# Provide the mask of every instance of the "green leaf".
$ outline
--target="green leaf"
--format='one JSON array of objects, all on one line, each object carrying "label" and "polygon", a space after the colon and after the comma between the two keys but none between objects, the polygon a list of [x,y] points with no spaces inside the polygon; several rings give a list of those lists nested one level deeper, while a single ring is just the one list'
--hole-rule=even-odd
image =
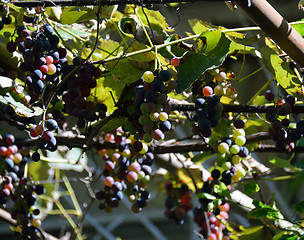
[{"label": "green leaf", "polygon": [[301,213],[302,215],[304,212],[304,201],[300,201],[302,202],[297,202],[297,203],[293,205],[294,210]]},{"label": "green leaf", "polygon": [[[299,34],[303,36],[304,34],[304,24],[296,24],[298,25],[293,25],[293,27]],[[304,19],[300,20],[303,21],[303,20]]]},{"label": "green leaf", "polygon": [[211,194],[207,193],[203,193],[205,192],[196,194],[196,197],[199,198],[206,198],[211,200],[215,200],[217,198]]},{"label": "green leaf", "polygon": [[301,83],[299,80],[289,67],[288,63],[283,61],[274,50],[267,46],[263,46],[261,50],[262,58],[265,65],[268,70],[274,75],[277,82],[285,89],[287,93],[293,96],[298,98],[303,99],[303,94],[302,90]]},{"label": "green leaf", "polygon": [[256,208],[252,210],[248,213],[248,218],[256,219],[265,218],[273,219],[277,219],[279,215],[278,214],[278,210],[275,209],[257,200],[253,200],[253,206],[254,204]]},{"label": "green leaf", "polygon": [[213,190],[214,188],[214,192],[218,194],[222,197],[228,197],[229,199],[231,198],[230,193],[230,192],[227,187],[226,184],[222,183],[220,185],[216,184],[215,183]]},{"label": "green leaf", "polygon": [[[162,14],[158,11],[151,10],[144,8],[142,9],[143,8],[138,8],[138,13],[143,23],[148,27],[150,22],[150,26],[152,26],[152,29],[155,24],[163,29],[167,29],[169,26],[166,21],[165,17],[161,15]],[[147,18],[149,21],[149,23],[148,24]],[[144,12],[143,13],[143,9],[144,9]],[[158,30],[156,29],[155,29],[153,30]]]},{"label": "green leaf", "polygon": [[192,160],[194,163],[201,162],[205,162],[203,161],[207,160],[216,155],[217,154],[210,151],[205,151],[207,152],[200,153],[196,155],[192,158]]},{"label": "green leaf", "polygon": [[121,32],[124,34],[129,37],[134,38],[134,34],[136,30],[136,23],[134,19],[132,18],[121,18],[119,22],[118,21],[118,26]]},{"label": "green leaf", "polygon": [[106,105],[109,113],[112,113],[115,109],[115,102],[117,102],[121,93],[121,92],[124,87],[124,85],[119,79],[115,78],[115,76],[107,74],[106,77],[102,77],[97,80],[97,85],[95,89],[93,89],[91,94],[97,102],[98,102],[102,103]]},{"label": "green leaf", "polygon": [[274,164],[275,167],[282,168],[296,169],[292,164],[291,166],[290,162],[284,159],[278,158],[272,158],[274,159],[270,159],[269,162],[273,164]]},{"label": "green leaf", "polygon": [[183,61],[181,63],[176,69],[178,72],[178,79],[177,82],[178,84],[176,92],[180,93],[186,89],[203,74],[206,70],[215,68],[221,65],[225,59],[229,51],[229,48],[231,41],[226,38],[219,30],[214,31],[207,31],[202,34],[200,38],[205,38],[206,45],[201,49],[196,52],[190,51],[183,57]]},{"label": "green leaf", "polygon": [[108,71],[115,75],[116,80],[120,81],[123,84],[127,84],[135,82],[141,77],[144,71],[134,67],[128,59],[119,59],[121,60],[106,63],[105,66]]},{"label": "green leaf", "polygon": [[[15,87],[9,87],[1,88],[0,86],[0,102],[10,105],[15,111],[17,115],[28,117],[38,116],[42,114],[43,112],[42,108],[36,107],[32,107],[27,101],[25,97],[22,93],[18,92],[17,91]],[[0,81],[3,81],[4,77],[1,77]]]},{"label": "green leaf", "polygon": [[[55,27],[57,30],[60,36],[65,40],[69,39],[73,39],[75,37],[71,34],[77,35],[79,37],[85,38],[91,35],[91,33],[86,30],[82,25],[78,24],[74,23],[76,24],[69,25],[57,24]],[[69,34],[67,31],[62,30],[62,27],[70,32]]]},{"label": "green leaf", "polygon": [[61,23],[64,24],[69,24],[78,23],[91,20],[96,18],[95,11],[92,9],[84,7],[67,7],[63,9],[61,16]]},{"label": "green leaf", "polygon": [[244,194],[249,195],[253,194],[259,191],[260,189],[258,184],[256,183],[258,182],[251,182],[243,184],[244,190]]}]

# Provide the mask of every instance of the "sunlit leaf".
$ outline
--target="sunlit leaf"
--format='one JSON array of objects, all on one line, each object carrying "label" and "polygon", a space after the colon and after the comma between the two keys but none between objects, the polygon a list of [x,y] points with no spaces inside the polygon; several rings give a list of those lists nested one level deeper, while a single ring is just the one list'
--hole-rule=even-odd
[{"label": "sunlit leaf", "polygon": [[218,30],[214,31],[205,31],[200,37],[205,39],[206,45],[204,48],[200,49],[196,52],[191,51],[186,54],[183,58],[183,62],[176,68],[178,72],[178,81],[177,92],[179,93],[186,89],[196,80],[208,69],[212,69],[221,65],[225,59],[229,51],[229,47],[231,42]]},{"label": "sunlit leaf", "polygon": [[285,89],[287,93],[295,97],[303,99],[303,93],[301,85],[301,83],[299,80],[289,67],[288,63],[283,61],[275,52],[274,50],[267,46],[263,46],[261,50],[263,61],[268,70],[274,75],[277,82]]}]

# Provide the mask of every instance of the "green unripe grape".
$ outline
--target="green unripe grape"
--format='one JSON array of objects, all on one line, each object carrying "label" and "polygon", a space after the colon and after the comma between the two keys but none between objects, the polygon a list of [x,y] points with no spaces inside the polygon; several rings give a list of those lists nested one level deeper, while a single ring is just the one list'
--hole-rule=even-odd
[{"label": "green unripe grape", "polygon": [[142,150],[138,153],[143,154],[147,153],[148,149],[148,145],[146,143],[142,142]]},{"label": "green unripe grape", "polygon": [[246,174],[246,173],[245,169],[240,166],[237,166],[237,170],[235,175],[241,178],[243,178]]},{"label": "green unripe grape", "polygon": [[149,115],[149,112],[147,108],[147,103],[142,103],[140,107],[140,109],[143,115]]},{"label": "green unripe grape", "polygon": [[235,165],[239,163],[240,163],[241,159],[241,157],[237,155],[233,155],[235,156],[232,156],[232,163]]},{"label": "green unripe grape", "polygon": [[233,134],[234,137],[241,136],[245,136],[246,134],[244,130],[245,129],[236,129]]},{"label": "green unripe grape", "polygon": [[217,85],[214,89],[214,94],[218,96],[220,96],[224,95],[224,89],[222,85]]},{"label": "green unripe grape", "polygon": [[64,109],[64,105],[63,102],[59,101],[55,103],[57,104],[54,105],[54,109],[60,111]]},{"label": "green unripe grape", "polygon": [[138,120],[141,125],[144,125],[149,122],[149,120],[147,116],[143,115],[141,115]]},{"label": "green unripe grape", "polygon": [[151,143],[152,139],[152,137],[151,133],[145,133],[143,137],[143,141],[146,143]]},{"label": "green unripe grape", "polygon": [[135,127],[133,126],[132,122],[128,121],[123,124],[123,128],[127,131],[129,131],[133,128]]},{"label": "green unripe grape", "polygon": [[159,116],[159,113],[155,112],[153,114],[152,112],[149,116],[151,121],[152,120],[154,122],[158,120]]},{"label": "green unripe grape", "polygon": [[161,112],[159,115],[159,119],[162,121],[164,121],[168,120],[168,114],[165,112]]},{"label": "green unripe grape", "polygon": [[162,104],[156,104],[156,112],[160,112],[159,113],[163,111],[163,109]]},{"label": "green unripe grape", "polygon": [[224,163],[223,162],[222,166],[224,170],[229,170],[232,166],[232,164],[228,161]]},{"label": "green unripe grape", "polygon": [[219,144],[218,147],[218,152],[222,154],[230,152],[229,151],[229,145],[225,142],[223,142]]},{"label": "green unripe grape", "polygon": [[153,72],[149,71],[146,71],[143,75],[143,80],[148,83],[149,83],[153,82],[154,78],[154,76]]},{"label": "green unripe grape", "polygon": [[230,151],[232,154],[235,154],[239,153],[240,149],[241,148],[237,145],[235,144],[231,146]]},{"label": "green unripe grape", "polygon": [[131,116],[133,116],[135,113],[136,109],[135,105],[131,105],[127,107],[127,113]]},{"label": "green unripe grape", "polygon": [[246,140],[245,136],[237,136],[235,139],[235,143],[239,146],[243,146],[246,142]]}]

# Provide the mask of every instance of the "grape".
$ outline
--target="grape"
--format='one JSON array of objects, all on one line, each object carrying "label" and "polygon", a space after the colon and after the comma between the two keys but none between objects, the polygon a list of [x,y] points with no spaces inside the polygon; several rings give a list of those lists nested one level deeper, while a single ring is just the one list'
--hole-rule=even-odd
[{"label": "grape", "polygon": [[244,124],[245,125],[243,121],[244,120],[238,119],[237,118],[234,122],[234,126],[237,128],[241,129],[244,128]]},{"label": "grape", "polygon": [[175,57],[173,58],[172,58],[170,62],[172,66],[176,67],[179,66],[180,62],[180,59],[176,57]]},{"label": "grape", "polygon": [[158,140],[163,140],[164,139],[164,135],[162,131],[159,129],[155,129],[152,133],[152,135],[154,139],[160,141]]},{"label": "grape", "polygon": [[216,180],[217,178],[218,180],[221,174],[219,170],[218,169],[214,169],[213,171],[212,169],[211,176],[214,177],[212,178]]},{"label": "grape", "polygon": [[230,152],[233,154],[238,154],[240,150],[240,147],[237,145],[232,145],[230,149]]},{"label": "grape", "polygon": [[44,186],[40,185],[36,185],[34,189],[35,189],[35,191],[38,195],[45,194],[46,188],[45,190]]},{"label": "grape", "polygon": [[38,135],[42,135],[43,131],[44,131],[44,127],[41,125],[37,125],[34,130],[36,131],[34,132]]},{"label": "grape", "polygon": [[161,112],[160,114],[159,112],[159,117],[158,118],[163,122],[167,120],[168,118],[168,114],[165,112]]},{"label": "grape", "polygon": [[169,131],[171,128],[171,122],[167,120],[165,121],[160,123],[159,125],[159,129],[164,132]]},{"label": "grape", "polygon": [[158,75],[160,81],[165,82],[169,81],[171,77],[170,72],[166,70],[161,70]]},{"label": "grape", "polygon": [[32,155],[32,159],[34,162],[38,162],[40,159],[40,154],[38,152],[34,152]]},{"label": "grape", "polygon": [[16,50],[17,46],[15,42],[14,42],[11,41],[7,43],[6,47],[7,51],[12,53],[13,52]]},{"label": "grape", "polygon": [[198,125],[199,128],[201,132],[209,131],[211,127],[211,124],[209,120],[207,119],[200,119]]},{"label": "grape", "polygon": [[128,172],[127,176],[127,180],[131,183],[133,183],[137,181],[138,180],[138,176],[136,172],[132,171],[131,171],[129,172]]},{"label": "grape", "polygon": [[149,83],[153,82],[154,78],[154,74],[150,71],[145,71],[147,72],[144,72],[143,76],[143,80],[148,83]]},{"label": "grape", "polygon": [[48,119],[46,122],[46,126],[48,130],[52,131],[57,130],[58,126],[58,124],[56,120],[52,119]]},{"label": "grape", "polygon": [[58,36],[57,36],[53,34],[49,36],[48,35],[48,39],[49,41],[51,46],[57,46],[59,42],[59,40]]},{"label": "grape", "polygon": [[235,143],[239,146],[243,146],[246,142],[246,138],[244,136],[240,135],[235,138]]},{"label": "grape", "polygon": [[53,34],[54,30],[49,24],[45,24],[43,27],[44,33],[46,36],[49,36]]},{"label": "grape", "polygon": [[204,100],[206,99],[201,98],[197,98],[195,102],[195,106],[199,109],[205,108],[203,107],[206,105],[204,105],[206,101]]},{"label": "grape", "polygon": [[223,142],[221,142],[218,146],[218,148],[217,148],[220,154],[221,153],[222,154],[230,152],[229,151],[229,145],[227,143]]},{"label": "grape", "polygon": [[43,134],[43,138],[47,141],[51,140],[53,137],[53,133],[50,131],[44,131]]},{"label": "grape", "polygon": [[2,17],[2,22],[6,25],[13,23],[12,22],[12,17],[9,15],[5,15],[7,16]]},{"label": "grape", "polygon": [[164,85],[162,81],[158,79],[155,79],[151,84],[151,89],[157,92],[161,92],[164,88]]},{"label": "grape", "polygon": [[5,134],[4,137],[5,140],[8,145],[12,145],[15,141],[15,137],[11,134]]},{"label": "grape", "polygon": [[273,101],[275,97],[275,96],[272,92],[271,90],[267,90],[264,95],[267,101]]},{"label": "grape", "polygon": [[210,97],[213,93],[213,89],[209,86],[205,86],[203,89],[203,95],[207,97]]},{"label": "grape", "polygon": [[105,178],[105,185],[109,187],[111,187],[113,185],[114,181],[114,179],[110,176],[109,176]]}]

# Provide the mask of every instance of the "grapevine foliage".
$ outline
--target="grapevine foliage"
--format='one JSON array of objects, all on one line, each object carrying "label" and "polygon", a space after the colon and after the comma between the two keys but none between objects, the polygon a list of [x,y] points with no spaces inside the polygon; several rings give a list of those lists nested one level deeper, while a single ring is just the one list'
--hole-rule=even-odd
[{"label": "grapevine foliage", "polygon": [[[261,182],[272,176],[281,175],[271,180],[290,179],[290,184],[294,186],[302,174],[303,166],[298,160],[297,153],[303,151],[304,122],[303,117],[303,80],[300,69],[289,57],[284,55],[279,47],[268,38],[248,37],[243,33],[195,19],[188,20],[193,32],[183,38],[171,29],[159,11],[133,5],[41,8],[19,8],[10,3],[1,3],[0,15],[1,43],[0,120],[9,127],[1,128],[0,149],[0,205],[2,210],[9,215],[8,221],[11,225],[15,239],[47,239],[41,224],[51,214],[63,215],[69,223],[73,239],[82,239],[83,230],[82,225],[92,203],[96,203],[102,214],[112,212],[127,198],[131,203],[131,210],[136,214],[148,207],[151,196],[150,184],[156,180],[165,194],[164,213],[167,218],[177,224],[183,224],[189,211],[193,211],[193,220],[197,225],[196,234],[202,239],[299,239],[303,234],[303,201],[293,202],[294,215],[290,217],[283,214],[276,204],[275,197],[265,200]],[[273,77],[245,104],[239,99],[237,89],[239,82],[250,80],[263,69]],[[233,215],[232,207],[246,206],[245,217],[256,220],[253,226],[247,228],[229,219],[229,214]],[[69,177],[73,171],[86,187],[87,201],[82,208]],[[263,66],[244,77],[242,71],[248,57],[256,59]],[[280,157],[273,156],[260,162],[255,159],[254,153],[268,151],[281,153]],[[75,209],[67,211],[61,203],[62,197],[67,192],[71,198]],[[187,138],[174,142],[175,129],[186,128]],[[243,62],[241,70],[232,68],[231,60]],[[252,46],[257,41],[263,42],[263,47],[258,49]],[[242,199],[237,195],[241,191],[247,196]],[[299,24],[295,27],[301,32],[304,25]],[[94,155],[94,165],[88,160]]]}]

